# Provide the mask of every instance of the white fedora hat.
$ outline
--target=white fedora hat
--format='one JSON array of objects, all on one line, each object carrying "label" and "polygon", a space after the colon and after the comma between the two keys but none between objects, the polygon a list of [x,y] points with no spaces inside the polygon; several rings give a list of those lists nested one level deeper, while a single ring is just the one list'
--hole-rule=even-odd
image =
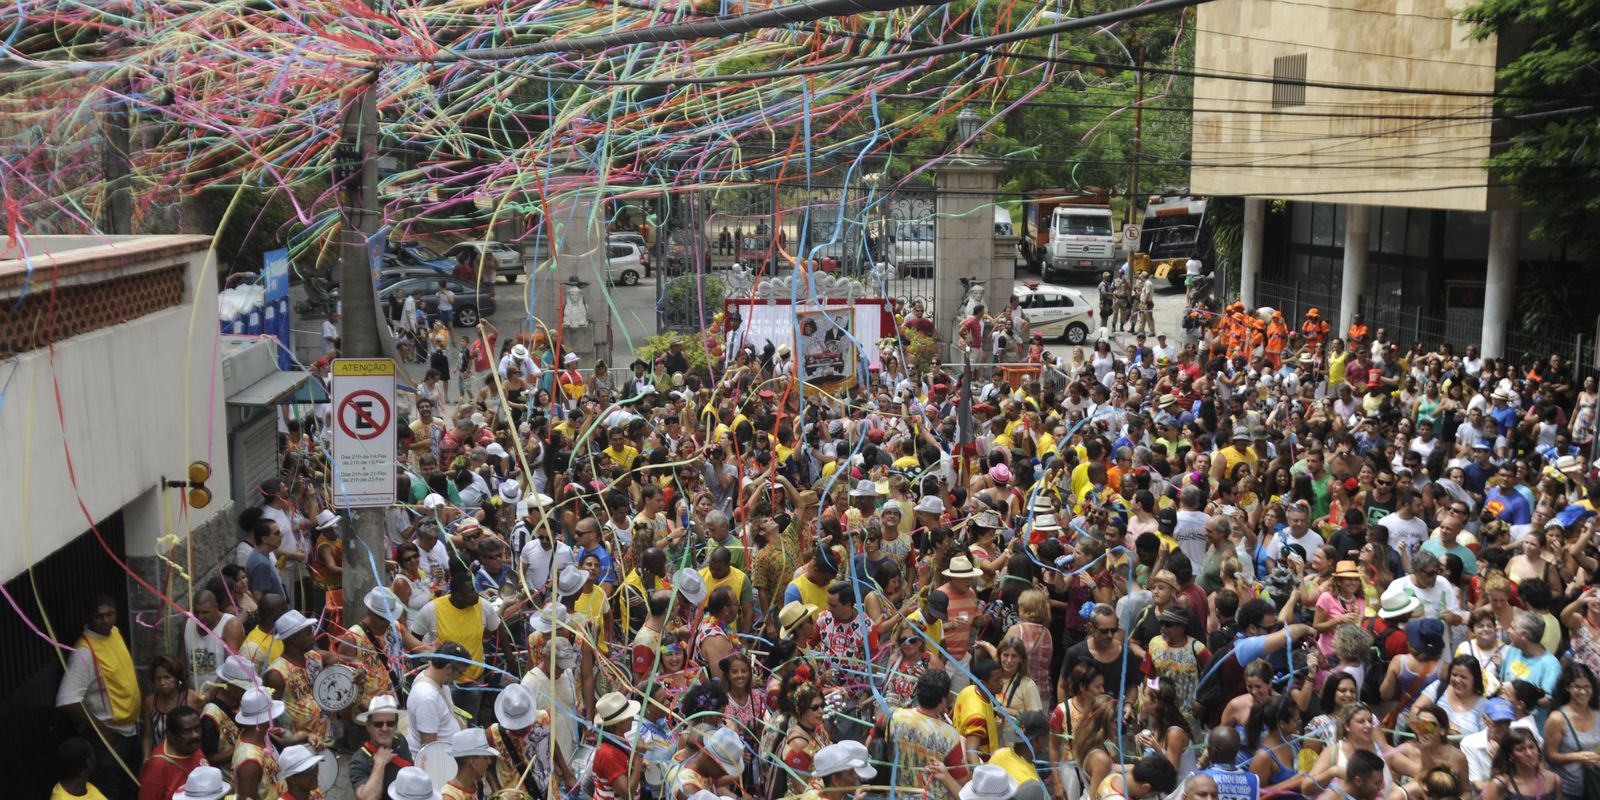
[{"label": "white fedora hat", "polygon": [[550,633],[568,622],[569,615],[565,607],[558,603],[553,602],[531,615],[531,622],[533,629],[540,633]]},{"label": "white fedora hat", "polygon": [[703,749],[724,771],[727,775],[737,776],[742,774],[744,761],[744,746],[742,737],[736,732],[726,727],[719,727],[704,738]]},{"label": "white fedora hat", "polygon": [[282,614],[274,624],[273,632],[275,637],[281,640],[285,640],[303,630],[316,627],[316,620],[305,617],[299,610],[291,609]]},{"label": "white fedora hat", "polygon": [[850,497],[877,497],[878,495],[876,484],[873,480],[866,478],[859,480],[855,488],[851,489],[849,493]]},{"label": "white fedora hat", "polygon": [[239,655],[230,655],[219,665],[213,685],[231,685],[246,689],[254,688],[261,685],[260,678],[256,672],[253,664],[247,657]]},{"label": "white fedora hat", "polygon": [[370,718],[376,715],[392,715],[398,718],[402,711],[394,695],[376,695],[369,703],[367,710],[356,715],[355,720],[358,724],[366,724]]},{"label": "white fedora hat", "polygon": [[279,766],[278,777],[280,781],[297,774],[320,768],[322,760],[321,754],[306,745],[293,745],[283,750],[278,756]]},{"label": "white fedora hat", "polygon": [[378,586],[370,590],[366,595],[363,601],[365,607],[374,614],[392,623],[398,621],[404,613],[406,606],[393,591],[386,587]]},{"label": "white fedora hat", "polygon": [[533,725],[537,717],[537,711],[532,693],[528,688],[519,683],[512,683],[504,688],[495,700],[494,711],[497,720],[505,730],[516,731],[526,729]]},{"label": "white fedora hat", "polygon": [[945,508],[942,499],[937,496],[929,495],[921,498],[914,508],[914,512],[920,512],[934,514],[944,514]]},{"label": "white fedora hat", "polygon": [[1016,795],[1018,783],[1002,767],[985,764],[975,768],[969,783],[962,787],[959,794],[960,800],[1008,800]]},{"label": "white fedora hat", "polygon": [[338,515],[330,509],[324,509],[317,514],[315,526],[317,530],[323,530],[335,527],[339,524],[339,519]]},{"label": "white fedora hat", "polygon": [[563,598],[579,594],[584,588],[591,575],[588,571],[574,564],[567,564],[557,576],[557,585],[558,595]]},{"label": "white fedora hat", "polygon": [[183,787],[172,796],[172,800],[219,800],[228,794],[231,789],[224,781],[221,771],[209,765],[201,765],[190,772]]},{"label": "white fedora hat", "polygon": [[390,786],[387,793],[390,800],[443,800],[441,794],[434,787],[433,781],[423,769],[412,765],[399,770],[394,781]]},{"label": "white fedora hat", "polygon": [[679,570],[674,574],[672,583],[680,594],[688,601],[697,606],[704,602],[708,594],[708,588],[703,576],[696,570],[688,566]]},{"label": "white fedora hat", "polygon": [[506,480],[501,483],[498,490],[498,495],[503,504],[515,506],[522,500],[523,493],[519,483],[513,480]]},{"label": "white fedora hat", "polygon": [[235,715],[235,721],[241,726],[253,726],[267,723],[285,714],[285,704],[281,701],[272,698],[270,691],[263,687],[248,689],[241,698],[239,710]]},{"label": "white fedora hat", "polygon": [[452,736],[449,742],[449,751],[451,756],[457,758],[481,756],[501,757],[501,752],[488,745],[485,729],[470,727],[458,731]]},{"label": "white fedora hat", "polygon": [[854,770],[858,777],[865,781],[876,776],[876,770],[870,765],[866,746],[858,742],[848,740],[826,746],[817,751],[813,759],[813,774],[819,778],[849,770]]}]

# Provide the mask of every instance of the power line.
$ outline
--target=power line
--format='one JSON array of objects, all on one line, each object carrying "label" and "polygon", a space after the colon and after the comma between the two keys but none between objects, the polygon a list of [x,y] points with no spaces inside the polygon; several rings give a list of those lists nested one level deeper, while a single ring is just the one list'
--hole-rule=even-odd
[{"label": "power line", "polygon": [[[896,62],[923,59],[945,54],[970,52],[1008,43],[1111,24],[1125,20],[1195,6],[1210,0],[1156,0],[1147,4],[1035,28],[1009,32],[948,44],[936,44],[912,50],[826,64],[815,64],[768,71],[746,72],[729,75],[639,79],[588,79],[558,78],[548,75],[532,76],[459,55],[454,60],[520,77],[537,79],[564,84],[595,86],[665,86],[770,80],[814,74],[867,68]],[[419,57],[406,57],[406,60],[424,60]]]}]

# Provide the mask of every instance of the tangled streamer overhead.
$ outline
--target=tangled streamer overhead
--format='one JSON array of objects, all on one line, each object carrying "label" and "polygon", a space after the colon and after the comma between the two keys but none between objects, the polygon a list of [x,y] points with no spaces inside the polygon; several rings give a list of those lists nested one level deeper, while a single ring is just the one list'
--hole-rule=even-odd
[{"label": "tangled streamer overhead", "polygon": [[[517,2],[494,6],[472,2],[314,2],[118,3],[98,7],[66,2],[22,2],[1,11],[10,63],[3,109],[6,159],[0,181],[13,222],[40,233],[93,227],[108,191],[99,179],[107,122],[125,112],[131,132],[127,158],[135,227],[152,214],[173,213],[183,198],[208,188],[254,187],[280,191],[293,207],[298,248],[326,241],[337,227],[340,125],[366,82],[377,80],[381,154],[394,159],[381,184],[385,218],[392,224],[421,220],[466,229],[483,224],[482,209],[497,217],[532,212],[580,188],[613,198],[713,185],[803,181],[809,158],[853,158],[890,151],[909,137],[944,136],[952,113],[1003,81],[1012,95],[1028,83],[1043,87],[1055,69],[1048,62],[1009,62],[986,51],[758,80],[739,80],[740,73],[822,66],[906,51],[916,42],[959,43],[988,30],[1014,30],[1045,23],[1034,4],[944,5],[851,15],[727,36],[490,60],[472,54],[537,42],[626,32],[767,8],[767,4]],[[882,114],[875,94],[887,87],[922,89],[926,100]],[[637,85],[628,82],[720,77],[723,82]]]}]

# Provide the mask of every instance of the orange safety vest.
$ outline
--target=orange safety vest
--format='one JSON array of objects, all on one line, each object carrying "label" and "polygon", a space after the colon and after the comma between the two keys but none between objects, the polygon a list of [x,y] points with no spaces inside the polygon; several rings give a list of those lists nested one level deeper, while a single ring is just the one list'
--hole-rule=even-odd
[{"label": "orange safety vest", "polygon": [[1347,339],[1353,343],[1366,339],[1369,331],[1368,326],[1352,324],[1347,331]]},{"label": "orange safety vest", "polygon": [[1319,318],[1308,318],[1302,323],[1301,330],[1302,337],[1309,345],[1320,346],[1329,332],[1329,325],[1326,321]]},{"label": "orange safety vest", "polygon": [[1288,333],[1286,322],[1276,318],[1266,327],[1266,351],[1271,352],[1282,352]]}]

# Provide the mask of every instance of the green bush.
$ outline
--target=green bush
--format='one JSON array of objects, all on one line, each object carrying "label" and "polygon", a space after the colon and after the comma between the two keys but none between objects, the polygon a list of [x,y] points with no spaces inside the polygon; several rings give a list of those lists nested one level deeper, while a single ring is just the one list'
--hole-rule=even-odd
[{"label": "green bush", "polygon": [[695,329],[701,327],[701,299],[703,291],[704,305],[704,323],[708,326],[713,316],[722,312],[726,286],[721,278],[708,274],[697,280],[695,275],[685,275],[670,279],[664,294],[663,303],[663,315],[670,322],[681,321],[694,324]]},{"label": "green bush", "polygon": [[655,358],[668,352],[672,342],[683,342],[683,354],[688,361],[692,372],[704,374],[709,373],[709,359],[703,337],[698,334],[670,332],[649,337],[638,351],[638,357],[653,365]]}]

